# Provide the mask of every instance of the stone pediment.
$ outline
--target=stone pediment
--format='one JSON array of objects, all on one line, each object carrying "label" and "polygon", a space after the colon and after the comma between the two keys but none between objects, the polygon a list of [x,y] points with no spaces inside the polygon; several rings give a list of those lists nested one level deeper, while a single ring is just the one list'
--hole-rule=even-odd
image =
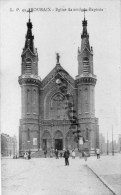
[{"label": "stone pediment", "polygon": [[69,74],[65,69],[64,71],[64,68],[59,64],[58,64],[53,68],[55,69],[51,69],[53,70],[42,80],[42,88],[45,88],[47,84],[48,85],[53,79],[55,79],[57,75],[58,75],[64,79],[74,87],[75,85],[75,81]]}]

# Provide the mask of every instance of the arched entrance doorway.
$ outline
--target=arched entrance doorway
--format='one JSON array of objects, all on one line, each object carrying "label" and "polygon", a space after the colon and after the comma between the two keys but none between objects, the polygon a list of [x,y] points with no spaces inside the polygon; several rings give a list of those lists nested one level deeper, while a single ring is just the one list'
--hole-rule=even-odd
[{"label": "arched entrance doorway", "polygon": [[47,131],[45,131],[42,136],[42,148],[43,150],[51,148],[51,136],[49,132]]},{"label": "arched entrance doorway", "polygon": [[54,140],[55,144],[54,142],[55,149],[59,150],[63,150],[63,136],[61,131],[56,131],[54,138]]}]

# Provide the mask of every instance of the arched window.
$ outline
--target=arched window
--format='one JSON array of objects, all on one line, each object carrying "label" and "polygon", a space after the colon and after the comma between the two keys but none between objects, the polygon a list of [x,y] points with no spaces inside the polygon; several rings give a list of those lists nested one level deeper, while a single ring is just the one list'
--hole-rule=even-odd
[{"label": "arched window", "polygon": [[87,141],[89,138],[89,134],[88,130],[89,132],[88,128],[86,128],[85,137]]},{"label": "arched window", "polygon": [[83,60],[83,71],[84,73],[88,73],[89,71],[89,59],[86,57],[84,57]]},{"label": "arched window", "polygon": [[35,89],[33,91],[33,113],[36,113],[37,111],[36,112],[37,108],[37,93]]},{"label": "arched window", "polygon": [[26,61],[26,71],[27,73],[31,73],[31,66],[32,62],[30,58],[27,58]]},{"label": "arched window", "polygon": [[27,140],[30,141],[30,129],[28,129],[27,132]]},{"label": "arched window", "polygon": [[57,93],[52,97],[51,101],[51,105],[50,103],[51,107],[51,118],[55,119],[59,119],[61,120],[65,118],[67,118],[66,108],[65,110],[66,105],[65,105],[67,100],[66,100],[62,94],[61,93]]},{"label": "arched window", "polygon": [[31,111],[31,93],[30,89],[27,89],[27,113],[30,113]]},{"label": "arched window", "polygon": [[88,89],[86,87],[84,93],[85,106],[85,112],[88,112]]}]

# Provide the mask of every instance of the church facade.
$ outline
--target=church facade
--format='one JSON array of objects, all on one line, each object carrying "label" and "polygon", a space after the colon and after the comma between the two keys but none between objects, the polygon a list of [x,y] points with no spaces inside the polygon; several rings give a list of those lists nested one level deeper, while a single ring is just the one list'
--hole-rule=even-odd
[{"label": "church facade", "polygon": [[48,150],[51,148],[62,150],[66,147],[70,149],[76,148],[80,148],[80,150],[87,150],[90,152],[94,152],[97,147],[99,147],[99,129],[98,120],[95,116],[95,93],[94,95],[96,81],[97,81],[96,77],[93,71],[93,50],[90,46],[89,39],[89,35],[87,31],[87,19],[82,21],[81,48],[78,48],[78,75],[73,79],[65,69],[61,65],[59,61],[60,57],[58,53],[56,59],[57,60],[56,64],[52,71],[51,71],[42,81],[38,75],[38,56],[37,49],[34,48],[34,37],[32,34],[32,24],[29,18],[27,25],[27,31],[25,43],[21,57],[22,58],[21,71],[21,75],[18,80],[21,87],[21,104],[22,110],[19,129],[19,152],[22,153],[25,151],[29,151],[34,152],[47,149]]}]

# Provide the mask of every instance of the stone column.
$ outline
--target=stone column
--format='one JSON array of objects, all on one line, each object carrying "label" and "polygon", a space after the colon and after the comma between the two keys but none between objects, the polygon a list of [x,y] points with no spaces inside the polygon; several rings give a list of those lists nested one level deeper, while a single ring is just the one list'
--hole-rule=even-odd
[{"label": "stone column", "polygon": [[64,121],[64,125],[63,138],[63,150],[65,147],[65,135],[66,131],[65,120]]},{"label": "stone column", "polygon": [[51,147],[54,148],[54,144],[53,131],[53,127],[54,125],[52,121],[51,126]]}]

